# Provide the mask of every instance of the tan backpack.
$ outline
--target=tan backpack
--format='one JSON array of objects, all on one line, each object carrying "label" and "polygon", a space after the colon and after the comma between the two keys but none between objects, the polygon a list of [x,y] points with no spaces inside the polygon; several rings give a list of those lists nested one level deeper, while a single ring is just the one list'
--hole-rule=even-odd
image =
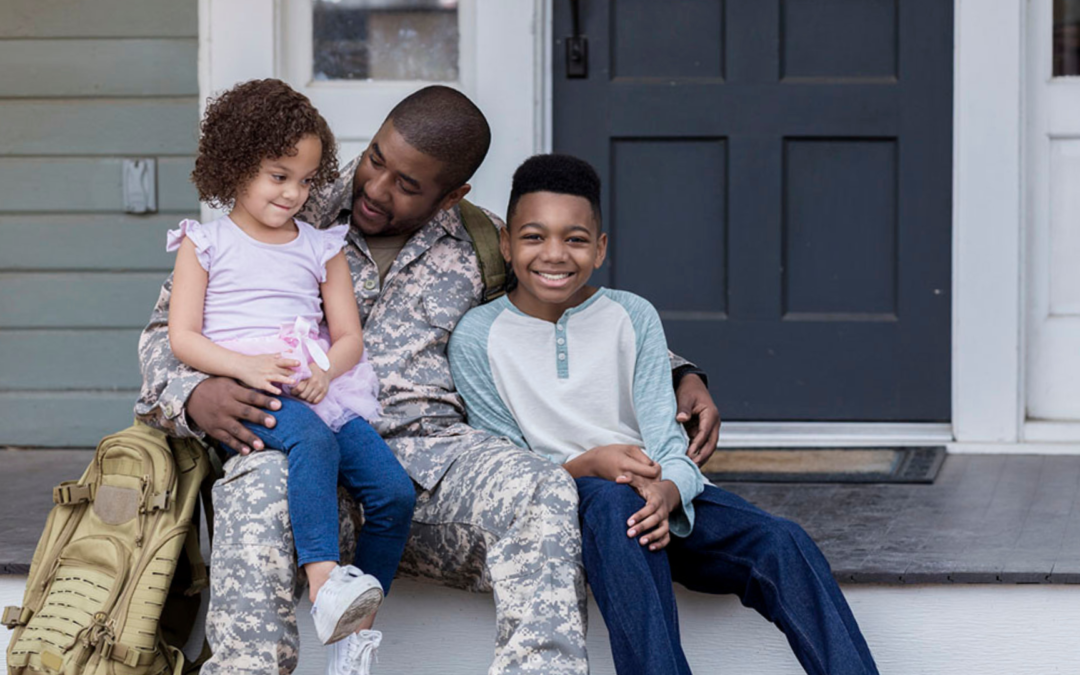
[{"label": "tan backpack", "polygon": [[34,554],[22,607],[6,607],[2,622],[14,631],[6,656],[10,675],[47,674],[143,675],[178,674],[190,668],[180,650],[188,638],[198,610],[198,592],[207,586],[206,567],[199,552],[197,526],[192,522],[200,489],[212,473],[210,454],[197,441],[169,439],[162,433],[137,422],[134,426],[101,440],[91,464],[79,480],[63,482],[53,490],[54,505]]}]

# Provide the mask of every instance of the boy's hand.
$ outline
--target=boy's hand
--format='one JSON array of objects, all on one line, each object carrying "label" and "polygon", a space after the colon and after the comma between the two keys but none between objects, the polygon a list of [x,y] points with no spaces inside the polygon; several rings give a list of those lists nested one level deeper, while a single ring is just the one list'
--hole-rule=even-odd
[{"label": "boy's hand", "polygon": [[676,391],[677,411],[676,420],[685,427],[690,439],[687,455],[700,467],[708,460],[716,449],[721,420],[718,409],[701,378],[694,374],[688,374],[682,378]]},{"label": "boy's hand", "polygon": [[265,391],[280,396],[281,390],[274,384],[292,384],[295,376],[294,369],[300,365],[298,361],[281,357],[281,354],[269,354],[265,355],[254,355],[240,356],[234,376],[246,385],[257,390]]},{"label": "boy's hand", "polygon": [[640,486],[648,482],[659,480],[661,476],[661,469],[658,463],[649,458],[640,447],[626,444],[613,444],[593,448],[563,465],[575,478],[583,476],[593,476],[620,483],[630,484],[640,491]]},{"label": "boy's hand", "polygon": [[627,537],[639,536],[639,545],[648,546],[650,551],[657,551],[667,546],[670,541],[669,514],[681,505],[681,497],[676,486],[672,481],[665,480],[652,482],[639,491],[647,504],[627,521],[628,528]]},{"label": "boy's hand", "polygon": [[329,388],[330,380],[328,373],[320,368],[316,363],[312,362],[309,365],[312,374],[310,378],[301,381],[292,388],[291,393],[298,398],[309,403],[316,404],[325,398]]}]

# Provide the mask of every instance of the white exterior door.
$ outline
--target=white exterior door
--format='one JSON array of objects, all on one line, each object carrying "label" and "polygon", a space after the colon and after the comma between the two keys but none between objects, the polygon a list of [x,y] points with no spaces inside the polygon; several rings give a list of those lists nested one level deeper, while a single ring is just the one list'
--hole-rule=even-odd
[{"label": "white exterior door", "polygon": [[1028,437],[1043,440],[1080,440],[1080,0],[1042,0],[1028,2],[1028,71],[1026,96],[1028,101],[1027,192],[1028,238],[1027,272],[1028,292],[1026,406]]},{"label": "white exterior door", "polygon": [[492,145],[485,163],[473,179],[470,199],[499,213],[504,210],[513,169],[525,158],[541,150],[544,143],[544,43],[542,38],[546,9],[544,0],[200,0],[200,90],[203,99],[239,82],[255,78],[278,77],[309,96],[329,122],[340,143],[343,163],[363,150],[391,108],[410,92],[435,82],[459,88],[480,106],[492,127]]}]

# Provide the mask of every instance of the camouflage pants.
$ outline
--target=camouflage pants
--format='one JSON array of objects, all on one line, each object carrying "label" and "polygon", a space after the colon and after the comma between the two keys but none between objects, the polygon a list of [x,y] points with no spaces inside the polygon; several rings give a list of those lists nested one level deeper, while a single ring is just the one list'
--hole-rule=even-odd
[{"label": "camouflage pants", "polygon": [[[572,479],[557,465],[500,439],[472,430],[456,440],[467,445],[433,490],[419,494],[412,530],[399,574],[475,591],[494,590],[497,626],[495,652],[490,674],[541,673],[557,675],[588,673],[585,649],[585,583],[581,560],[576,488]],[[201,670],[206,675],[225,673],[291,673],[296,666],[299,640],[294,610],[301,594],[286,501],[287,466],[282,453],[268,452],[231,459],[226,465],[226,476],[214,486],[215,536],[211,562],[211,599],[206,632],[215,656]]]}]

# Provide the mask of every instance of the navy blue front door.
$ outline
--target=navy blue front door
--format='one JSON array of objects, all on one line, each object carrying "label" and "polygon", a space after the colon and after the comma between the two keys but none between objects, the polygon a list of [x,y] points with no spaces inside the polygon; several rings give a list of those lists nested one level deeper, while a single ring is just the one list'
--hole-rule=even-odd
[{"label": "navy blue front door", "polygon": [[593,281],[640,293],[659,307],[671,347],[706,368],[723,417],[730,420],[945,421],[950,418],[950,333],[953,2],[936,0],[580,0],[580,30],[587,41],[587,76],[568,78],[565,40],[573,31],[570,0],[554,0],[554,149],[589,159],[605,179],[604,215],[612,240],[608,264]]}]

